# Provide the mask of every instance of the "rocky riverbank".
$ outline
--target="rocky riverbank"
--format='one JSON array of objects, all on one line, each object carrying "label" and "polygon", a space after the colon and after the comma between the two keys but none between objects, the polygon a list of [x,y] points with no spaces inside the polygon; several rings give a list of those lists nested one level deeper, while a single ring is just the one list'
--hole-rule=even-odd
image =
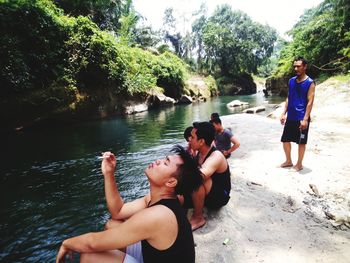
[{"label": "rocky riverbank", "polygon": [[[350,82],[330,80],[316,87],[316,95],[309,136],[309,140],[304,160],[304,170],[297,172],[277,167],[285,160],[280,138],[283,128],[277,119],[272,119],[261,116],[245,114],[224,116],[222,118],[225,127],[230,127],[241,143],[241,147],[233,153],[229,161],[232,175],[232,185],[231,200],[227,206],[218,211],[207,211],[207,224],[194,232],[197,262],[341,262],[348,262],[350,257],[350,226],[348,222],[350,218],[350,164],[348,154],[350,146]],[[292,144],[292,153],[295,161],[297,154],[297,147]]]}]

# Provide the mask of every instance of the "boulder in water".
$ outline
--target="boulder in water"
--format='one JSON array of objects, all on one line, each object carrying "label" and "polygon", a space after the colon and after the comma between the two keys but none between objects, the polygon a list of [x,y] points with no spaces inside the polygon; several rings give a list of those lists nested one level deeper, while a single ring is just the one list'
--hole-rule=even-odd
[{"label": "boulder in water", "polygon": [[249,105],[249,103],[240,101],[241,100],[235,100],[231,101],[231,102],[227,104],[227,107],[235,107]]}]

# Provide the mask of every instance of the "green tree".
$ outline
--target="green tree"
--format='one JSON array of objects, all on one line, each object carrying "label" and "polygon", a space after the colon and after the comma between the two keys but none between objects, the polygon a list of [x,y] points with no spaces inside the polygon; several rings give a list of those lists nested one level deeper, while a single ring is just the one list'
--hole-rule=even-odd
[{"label": "green tree", "polygon": [[220,74],[224,76],[233,76],[242,72],[256,73],[259,66],[263,64],[272,53],[274,42],[277,40],[276,31],[268,26],[264,26],[254,22],[244,13],[240,11],[233,11],[229,5],[224,5],[217,8],[214,13],[209,19],[203,30],[203,37],[204,47],[211,70],[220,70]]},{"label": "green tree", "polygon": [[173,8],[166,8],[164,12],[163,20],[164,28],[164,39],[167,43],[169,41],[174,49],[175,54],[176,54],[181,57],[182,52],[181,43],[182,35],[177,31],[176,26],[176,21],[175,17],[173,13],[174,12]]},{"label": "green tree", "polygon": [[317,75],[321,73],[332,74],[339,72],[347,72],[350,67],[350,53],[349,20],[350,2],[341,0],[326,0],[316,7],[305,11],[298,22],[289,33],[293,40],[281,51],[281,55],[279,61],[279,66],[276,75],[281,76],[290,72],[290,64],[294,57],[298,55],[302,55],[308,59],[310,63],[310,74]]},{"label": "green tree", "polygon": [[194,41],[193,45],[195,46],[197,50],[196,54],[197,60],[197,70],[201,73],[203,73],[203,60],[205,56],[203,40],[203,30],[207,22],[207,9],[206,4],[202,3],[199,10],[193,14],[195,15],[193,16],[197,17],[192,24],[193,41]]},{"label": "green tree", "polygon": [[117,33],[119,40],[122,44],[129,45],[135,44],[136,40],[136,26],[140,18],[132,6],[132,0],[126,0],[126,1],[122,9],[122,14],[120,18],[119,19],[120,27],[117,31]]},{"label": "green tree", "polygon": [[76,17],[80,15],[85,16],[91,17],[92,21],[96,23],[101,29],[115,30],[120,27],[119,20],[122,14],[122,10],[127,1],[123,0],[117,0],[119,1],[111,0],[54,0],[57,6],[63,9],[65,13]]}]

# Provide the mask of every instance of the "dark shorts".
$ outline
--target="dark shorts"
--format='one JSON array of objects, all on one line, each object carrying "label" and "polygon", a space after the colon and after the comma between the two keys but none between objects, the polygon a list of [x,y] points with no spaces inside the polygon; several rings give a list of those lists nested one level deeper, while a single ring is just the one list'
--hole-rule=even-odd
[{"label": "dark shorts", "polygon": [[[230,195],[229,191],[224,190],[216,184],[212,184],[212,187],[209,193],[205,198],[205,204],[204,202],[205,207],[209,208],[210,209],[218,209],[223,206],[227,204],[230,198],[229,193]],[[193,204],[192,199],[190,195],[185,195],[184,198],[184,205],[182,205],[186,208],[193,208]]]},{"label": "dark shorts", "polygon": [[300,123],[300,121],[293,121],[287,120],[284,126],[284,128],[283,133],[281,138],[281,142],[294,142],[298,144],[307,144],[309,127],[310,125],[310,121],[309,119],[308,125],[306,129],[302,130],[299,129]]}]

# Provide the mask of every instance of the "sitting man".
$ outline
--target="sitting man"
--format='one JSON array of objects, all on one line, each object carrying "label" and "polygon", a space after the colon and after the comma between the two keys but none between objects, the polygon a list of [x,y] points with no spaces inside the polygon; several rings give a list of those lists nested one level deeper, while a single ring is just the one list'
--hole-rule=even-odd
[{"label": "sitting man", "polygon": [[192,149],[189,140],[190,142],[191,133],[193,128],[194,127],[190,126],[186,128],[184,132],[184,137],[187,143],[187,147],[186,148],[189,153],[193,156],[196,156],[197,154],[197,152]]},{"label": "sitting man", "polygon": [[212,123],[214,127],[216,132],[215,135],[215,147],[223,153],[226,159],[230,157],[232,152],[236,150],[240,145],[239,141],[237,140],[229,129],[225,129],[222,125],[221,119],[218,116],[217,118],[213,118],[210,122]]},{"label": "sitting man", "polygon": [[[81,262],[184,262],[195,262],[194,242],[190,225],[176,194],[190,194],[202,184],[203,180],[196,161],[188,153],[183,147],[177,145],[174,149],[175,155],[171,155],[162,160],[157,160],[144,169],[150,184],[150,193],[146,196],[128,203],[124,203],[119,193],[114,175],[116,166],[116,158],[111,152],[104,152],[101,167],[105,182],[105,192],[109,211],[111,212],[112,219],[107,226],[107,230],[95,233],[89,233],[64,240],[58,252],[56,262],[62,262],[67,254],[71,254],[75,251],[81,253]],[[126,247],[126,253],[119,250]]]},{"label": "sitting man", "polygon": [[231,183],[229,166],[223,154],[214,147],[211,146],[214,139],[215,133],[213,125],[208,122],[193,123],[193,127],[190,139],[190,145],[193,150],[198,150],[198,154],[197,157],[204,180],[203,184],[199,188],[199,189],[190,195],[184,195],[184,207],[187,208],[193,207],[193,213],[190,221],[192,230],[196,230],[205,224],[206,222],[203,215],[203,210],[204,206],[213,209],[217,209],[227,204],[230,197]]}]

